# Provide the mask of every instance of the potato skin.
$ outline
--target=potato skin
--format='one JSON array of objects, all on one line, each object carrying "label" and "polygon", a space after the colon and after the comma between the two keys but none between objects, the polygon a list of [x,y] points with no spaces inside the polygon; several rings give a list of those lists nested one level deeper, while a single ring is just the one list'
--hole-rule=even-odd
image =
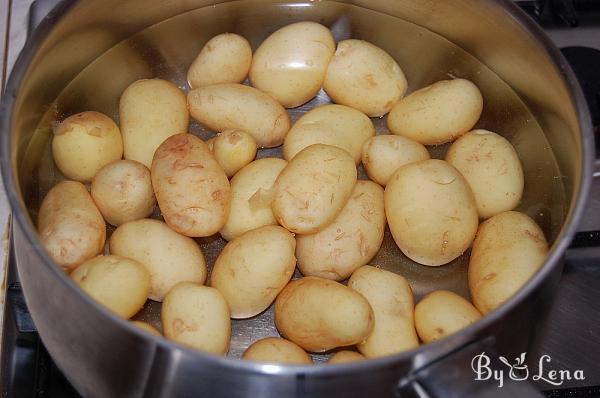
[{"label": "potato skin", "polygon": [[311,358],[302,348],[290,341],[281,338],[273,337],[269,337],[257,341],[250,345],[242,355],[243,360],[259,362],[265,362],[283,364],[292,364],[301,365],[313,363]]},{"label": "potato skin", "polygon": [[89,182],[102,167],[121,158],[123,154],[123,142],[119,128],[112,119],[102,113],[91,111],[87,111],[70,116],[60,123],[54,132],[52,143],[52,151],[54,160],[59,169],[67,178],[82,182]]},{"label": "potato skin", "polygon": [[186,346],[202,351],[218,355],[224,355],[228,352],[231,333],[231,323],[229,317],[229,311],[226,301],[217,289],[188,282],[181,282],[171,289],[164,299],[161,309],[161,320],[165,337]]},{"label": "potato skin", "polygon": [[520,202],[524,187],[524,177],[522,167],[518,156],[511,143],[498,134],[485,130],[474,130],[464,135],[452,144],[446,155],[446,161],[460,171],[470,185],[474,195],[480,217],[485,219],[502,212],[514,209]]},{"label": "potato skin", "polygon": [[153,326],[146,322],[140,321],[132,321],[133,324],[147,332],[155,336],[163,337],[162,336],[162,334]]},{"label": "potato skin", "polygon": [[281,145],[291,125],[289,116],[284,108],[274,99],[268,95],[252,87],[239,84],[216,84],[195,89],[189,92],[188,97],[189,110],[193,118],[210,129],[219,132],[231,129],[237,129],[245,131],[253,137],[259,147],[275,147]]},{"label": "potato skin", "polygon": [[427,266],[439,266],[450,262],[462,254],[469,247],[475,236],[478,225],[478,216],[473,195],[466,181],[458,171],[442,160],[433,159],[409,164],[398,169],[387,185],[384,194],[386,215],[394,240],[404,254],[414,261]]},{"label": "potato skin", "polygon": [[69,272],[85,261],[92,258],[101,253],[104,248],[106,237],[106,225],[103,218],[83,184],[73,181],[63,181],[54,186],[45,197],[41,205],[38,216],[38,232],[43,246],[57,265]]},{"label": "potato skin", "polygon": [[358,268],[366,264],[375,256],[382,244],[386,222],[384,206],[384,192],[380,186],[370,181],[357,181],[351,196],[346,205],[336,219],[324,229],[312,235],[296,235],[296,253],[298,260],[298,267],[304,276],[313,276],[340,281],[346,279]]},{"label": "potato skin", "polygon": [[413,162],[431,159],[430,155],[426,148],[421,144],[407,138],[395,135],[378,135],[365,142],[362,148],[362,163],[369,178],[384,187],[396,171],[400,167]]},{"label": "potato skin", "polygon": [[192,239],[179,234],[172,230],[163,222],[151,219],[143,219],[122,224],[114,231],[110,240],[110,253],[133,259],[144,265],[151,274],[151,286],[148,298],[160,302],[171,288],[179,282],[188,281],[202,284],[206,280],[207,270],[203,254],[199,246]]},{"label": "potato skin", "polygon": [[257,315],[269,307],[279,293],[291,279],[295,269],[296,259],[294,254],[296,243],[293,235],[282,227],[271,225],[249,231],[229,242],[218,256],[211,274],[211,285],[221,292],[229,305],[232,319],[247,318]]},{"label": "potato skin", "polygon": [[397,274],[371,266],[363,266],[354,272],[348,282],[348,287],[359,293],[366,298],[373,310],[374,318],[374,327],[364,342],[358,344],[357,349],[368,358],[381,357],[416,348],[419,344],[414,324],[414,301],[412,291],[406,279]]},{"label": "potato skin", "polygon": [[175,231],[190,237],[204,237],[213,235],[221,229],[225,223],[229,214],[230,198],[230,186],[226,175],[204,142],[199,138],[190,134],[180,134],[168,138],[160,145],[155,154],[151,170],[152,185],[160,208],[166,223]]},{"label": "potato skin", "polygon": [[309,352],[323,352],[334,348],[356,344],[362,342],[373,329],[373,311],[365,298],[356,292],[341,284],[333,281],[315,277],[306,277],[290,282],[277,297],[275,304],[275,325],[282,336],[290,340]]},{"label": "potato skin", "polygon": [[270,95],[287,108],[292,108],[302,105],[316,96],[322,85],[328,65],[335,51],[335,41],[329,29],[322,25],[314,22],[306,21],[284,26],[265,39],[255,52],[250,71],[250,79],[253,86]]},{"label": "potato skin", "polygon": [[363,113],[357,110],[343,105],[330,104],[317,107],[304,114],[292,127],[285,138],[283,149],[283,157],[289,161],[301,150],[313,144],[323,144],[335,146],[345,150],[353,157],[356,163],[360,162],[362,145],[371,137],[375,136],[375,131],[372,121]]},{"label": "potato skin", "polygon": [[142,164],[136,161],[126,160],[118,160],[102,168],[93,178],[91,186],[91,196],[106,221],[115,226],[119,226],[125,222],[132,221],[150,216],[155,208],[156,202],[151,182],[150,171]]},{"label": "potato skin", "polygon": [[218,163],[223,169],[227,177],[231,177],[235,174],[242,168],[254,160],[257,150],[257,146],[255,140],[247,133],[241,130],[237,130],[233,129],[224,131],[216,136],[209,147]]},{"label": "potato skin", "polygon": [[129,319],[134,315],[144,306],[150,287],[150,274],[144,266],[135,260],[114,255],[98,256],[83,263],[72,272],[70,277],[82,290],[99,303],[122,318]]},{"label": "potato skin", "polygon": [[208,85],[222,83],[240,83],[244,81],[249,71],[252,60],[252,50],[249,42],[242,36],[232,33],[224,33],[211,38],[204,46],[191,65],[187,73],[187,79],[191,88],[195,88]]},{"label": "potato skin", "polygon": [[484,315],[499,307],[519,290],[545,262],[549,250],[548,245],[543,233],[537,224],[528,216],[520,212],[508,211],[492,217],[481,224],[472,248],[468,272],[469,286],[474,305]]},{"label": "potato skin", "polygon": [[341,211],[350,197],[357,179],[357,173],[354,161],[346,151],[333,146],[318,144],[314,144],[304,149],[293,158],[279,175],[275,184],[276,193],[272,205],[273,213],[280,224],[290,231],[301,234],[315,233],[330,224]]},{"label": "potato skin", "polygon": [[392,108],[405,94],[407,87],[407,82],[403,71],[393,58],[382,49],[366,41],[350,39],[340,41],[328,67],[323,87],[333,102],[357,109],[371,117],[378,117],[387,114]]},{"label": "potato skin", "polygon": [[421,340],[426,343],[434,341],[456,332],[468,326],[482,317],[481,313],[468,301],[455,293],[445,290],[438,290],[428,294],[416,305],[414,314],[416,330]]},{"label": "potato skin", "polygon": [[388,128],[394,133],[411,139],[425,145],[437,145],[452,141],[472,129],[479,119],[483,108],[483,99],[481,93],[475,84],[465,79],[450,80],[440,81],[410,94],[397,103],[390,112],[387,119]]},{"label": "potato skin", "polygon": [[354,351],[345,350],[337,352],[331,356],[327,362],[327,364],[336,364],[349,363],[363,360],[367,359],[363,355]]}]

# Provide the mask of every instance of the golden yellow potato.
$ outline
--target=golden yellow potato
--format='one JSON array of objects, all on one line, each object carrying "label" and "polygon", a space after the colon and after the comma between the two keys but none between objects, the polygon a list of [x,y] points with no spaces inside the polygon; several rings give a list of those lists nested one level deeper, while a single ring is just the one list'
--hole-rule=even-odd
[{"label": "golden yellow potato", "polygon": [[322,25],[314,22],[304,21],[285,26],[276,31],[264,40],[254,54],[250,71],[250,79],[253,86],[270,95],[287,108],[294,108],[307,102],[316,96],[322,85],[327,67],[335,51],[335,41],[329,29]]},{"label": "golden yellow potato", "polygon": [[144,165],[136,161],[126,160],[119,160],[103,167],[93,178],[91,186],[91,195],[96,205],[107,222],[118,227],[125,222],[132,221],[150,216],[155,208],[156,201],[152,187],[150,172]]},{"label": "golden yellow potato", "polygon": [[383,241],[386,222],[384,206],[384,192],[380,186],[370,181],[357,181],[351,196],[346,205],[334,221],[321,231],[310,235],[296,235],[296,255],[298,259],[298,267],[304,276],[313,276],[340,281],[346,279],[358,268],[366,264],[373,258],[380,248]]},{"label": "golden yellow potato", "polygon": [[133,324],[147,332],[155,336],[163,337],[162,336],[162,334],[153,326],[148,323],[141,321],[132,321]]},{"label": "golden yellow potato", "polygon": [[371,266],[363,266],[354,272],[348,282],[348,287],[358,292],[367,299],[373,311],[374,317],[374,327],[365,340],[357,345],[358,350],[368,358],[381,357],[409,350],[418,347],[419,343],[414,324],[414,301],[412,291],[406,279],[397,274]]},{"label": "golden yellow potato", "polygon": [[292,342],[281,338],[272,337],[259,340],[250,345],[242,355],[243,360],[259,362],[265,362],[281,364],[293,364],[300,365],[313,363],[309,355],[300,347]]},{"label": "golden yellow potato", "polygon": [[472,248],[468,272],[469,285],[474,306],[485,315],[500,306],[517,292],[536,272],[543,264],[546,259],[549,250],[548,245],[543,233],[537,224],[528,216],[520,212],[509,211],[494,216],[481,224]]},{"label": "golden yellow potato", "polygon": [[366,41],[350,39],[339,42],[335,53],[328,66],[323,87],[333,102],[355,108],[371,117],[377,117],[385,115],[405,94],[407,87],[407,82],[403,71],[393,58],[382,49]]},{"label": "golden yellow potato", "polygon": [[452,141],[472,129],[479,119],[483,108],[483,99],[481,93],[476,85],[466,79],[455,79],[451,80],[441,81],[412,93],[397,103],[390,112],[387,119],[388,128],[394,133],[411,139],[425,145],[437,145]]},{"label": "golden yellow potato", "polygon": [[99,112],[87,111],[70,116],[60,123],[54,132],[52,143],[52,151],[54,160],[59,169],[67,178],[83,182],[89,182],[102,167],[121,158],[123,154],[123,141],[119,128],[111,118]]},{"label": "golden yellow potato", "polygon": [[223,169],[228,177],[232,177],[235,174],[242,168],[254,160],[257,150],[257,146],[252,136],[241,130],[227,130],[217,135],[212,142],[212,148],[209,147],[218,163]]},{"label": "golden yellow potato", "polygon": [[400,167],[410,163],[430,159],[430,155],[426,148],[421,144],[407,138],[395,135],[378,135],[368,140],[362,147],[362,163],[366,172],[370,179],[385,187],[388,181]]},{"label": "golden yellow potato", "polygon": [[155,151],[164,140],[173,135],[187,132],[188,128],[189,118],[185,94],[173,83],[160,79],[143,79],[132,83],[122,94],[119,105],[120,124],[123,137],[125,159],[135,160],[150,168]]},{"label": "golden yellow potato", "polygon": [[428,343],[454,333],[468,326],[482,317],[481,313],[467,300],[453,292],[442,290],[438,290],[428,294],[416,305],[414,314],[416,331],[423,342]]},{"label": "golden yellow potato", "polygon": [[274,191],[273,186],[277,177],[287,164],[285,160],[277,158],[264,158],[255,161],[241,169],[231,180],[231,201],[230,212],[226,222],[220,233],[224,239],[229,240],[239,236],[245,232],[267,225],[276,225],[277,221],[271,209],[271,204],[274,197]]},{"label": "golden yellow potato", "polygon": [[144,265],[151,275],[151,286],[148,298],[157,301],[161,301],[170,289],[179,282],[188,281],[203,284],[207,275],[207,270],[203,254],[200,248],[193,239],[179,234],[172,230],[163,222],[151,219],[143,219],[122,224],[114,231],[110,240],[110,253],[133,259]]},{"label": "golden yellow potato", "polygon": [[472,243],[478,227],[478,215],[473,195],[467,182],[457,170],[444,161],[432,159],[406,165],[397,170],[386,186],[384,197],[386,215],[394,240],[403,253],[412,260],[427,266],[437,266],[449,263],[463,253]]},{"label": "golden yellow potato", "polygon": [[182,282],[173,287],[166,296],[161,307],[161,318],[164,336],[169,339],[189,347],[202,351],[218,355],[224,355],[228,352],[231,333],[231,322],[229,316],[229,311],[226,301],[217,289],[188,282]]},{"label": "golden yellow potato", "polygon": [[290,231],[301,234],[315,233],[329,225],[341,211],[350,197],[357,179],[356,165],[348,153],[341,149],[333,146],[318,144],[314,144],[304,149],[293,158],[278,176],[275,185],[275,197],[272,204],[273,213],[280,224]]},{"label": "golden yellow potato", "polygon": [[373,312],[367,300],[360,294],[337,282],[315,277],[305,277],[289,283],[278,296],[275,303],[275,324],[280,334],[310,352],[323,352],[338,347],[353,345],[364,341],[373,328]]},{"label": "golden yellow potato", "polygon": [[236,129],[245,131],[253,137],[259,147],[275,147],[281,145],[291,125],[289,116],[284,108],[272,97],[252,87],[239,84],[216,84],[195,89],[189,92],[188,97],[189,110],[193,118],[208,128],[215,131],[220,132],[231,129]]},{"label": "golden yellow potato", "polygon": [[247,318],[257,315],[269,307],[279,293],[290,280],[295,270],[296,260],[294,253],[296,242],[292,234],[280,226],[270,225],[249,231],[229,242],[218,256],[211,274],[211,285],[221,292],[228,303],[232,318]]},{"label": "golden yellow potato", "polygon": [[54,261],[61,267],[67,271],[71,271],[85,261],[92,258],[101,253],[104,248],[106,237],[106,225],[103,218],[83,184],[73,181],[63,181],[54,186],[44,198],[39,211],[37,228],[42,245]]},{"label": "golden yellow potato", "polygon": [[252,60],[252,50],[249,42],[242,36],[232,33],[224,33],[211,38],[204,46],[191,65],[187,73],[188,82],[191,88],[195,88],[220,83],[240,83],[244,81],[249,71]]},{"label": "golden yellow potato", "polygon": [[75,283],[94,300],[119,316],[128,319],[134,315],[144,306],[150,287],[150,274],[144,266],[135,260],[114,255],[98,256],[83,263],[72,272],[70,276]]},{"label": "golden yellow potato", "polygon": [[289,161],[301,150],[313,144],[325,144],[335,146],[345,150],[353,157],[356,163],[360,162],[362,144],[376,134],[372,121],[362,112],[343,105],[330,104],[317,107],[304,114],[291,128],[284,141],[283,152],[284,158]]},{"label": "golden yellow potato", "polygon": [[485,219],[502,212],[514,209],[520,202],[524,187],[524,177],[521,163],[517,154],[511,143],[498,134],[485,130],[474,130],[464,135],[452,144],[446,155],[446,161],[460,171],[467,181],[472,189],[480,218]]},{"label": "golden yellow potato", "polygon": [[230,196],[230,186],[226,175],[211,153],[206,144],[199,138],[190,134],[178,134],[167,139],[160,145],[155,154],[151,169],[152,184],[158,204],[166,223],[177,232],[190,237],[204,237],[213,235],[223,227],[229,214]]},{"label": "golden yellow potato", "polygon": [[345,350],[337,352],[331,356],[327,362],[329,364],[336,364],[349,363],[363,360],[367,359],[363,355],[354,351]]}]

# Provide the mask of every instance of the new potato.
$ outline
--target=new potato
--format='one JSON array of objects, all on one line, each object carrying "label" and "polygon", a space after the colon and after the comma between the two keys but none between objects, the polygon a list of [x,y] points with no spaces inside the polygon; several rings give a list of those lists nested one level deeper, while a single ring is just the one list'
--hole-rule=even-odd
[{"label": "new potato", "polygon": [[337,352],[331,356],[327,363],[330,364],[337,364],[348,363],[365,360],[366,358],[361,354],[357,352],[353,351],[344,350]]},{"label": "new potato", "polygon": [[257,145],[251,135],[241,130],[227,130],[215,136],[209,147],[218,163],[223,169],[227,177],[231,177],[235,174],[242,168],[254,160],[257,150]]},{"label": "new potato", "polygon": [[312,364],[312,360],[308,354],[300,347],[292,342],[281,338],[272,337],[259,340],[250,345],[242,355],[242,359],[257,362],[265,362],[283,364],[294,364],[299,365],[308,364]]},{"label": "new potato", "polygon": [[163,337],[162,336],[162,334],[153,326],[146,322],[140,321],[133,321],[131,322],[139,328],[155,336]]}]

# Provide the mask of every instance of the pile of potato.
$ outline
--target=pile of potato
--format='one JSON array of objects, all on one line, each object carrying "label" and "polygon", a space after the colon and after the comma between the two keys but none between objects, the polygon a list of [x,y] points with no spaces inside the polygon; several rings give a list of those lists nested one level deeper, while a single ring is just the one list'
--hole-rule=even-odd
[{"label": "pile of potato", "polygon": [[[246,38],[226,32],[209,40],[187,71],[190,89],[187,95],[174,84],[160,79],[137,80],[122,93],[119,105],[120,126],[103,114],[91,111],[69,116],[55,128],[52,149],[55,163],[66,179],[53,187],[42,202],[38,222],[39,237],[53,260],[91,297],[124,319],[132,318],[149,299],[160,302],[163,336],[202,351],[222,355],[228,353],[232,319],[252,318],[274,304],[275,324],[282,338],[267,338],[253,343],[242,356],[246,360],[296,364],[312,364],[309,354],[337,350],[328,363],[342,363],[398,353],[441,338],[466,327],[510,298],[541,266],[549,249],[541,229],[527,215],[512,211],[519,204],[525,183],[518,155],[508,140],[490,131],[473,129],[483,110],[483,97],[474,83],[460,78],[436,83],[407,95],[407,81],[398,63],[382,49],[361,39],[335,42],[329,29],[315,22],[300,22],[280,28],[253,52]],[[449,263],[471,248],[468,276],[473,303],[451,291],[433,291],[415,305],[411,287],[403,276],[368,265],[382,245],[386,222],[400,250],[413,261],[433,268]],[[203,252],[193,238],[216,235],[228,241],[212,268],[209,286],[205,286],[208,272]],[[286,109],[303,105],[323,88],[334,104],[313,108],[292,125]],[[188,132],[189,116],[218,134],[207,142]],[[431,158],[425,145],[435,145],[453,142],[444,160]],[[284,158],[256,158],[258,148],[282,146]],[[386,116],[390,134],[376,136],[371,117]],[[108,222],[115,227],[104,255]],[[360,163],[371,180],[357,180]],[[135,321],[140,328],[158,335],[153,326]],[[150,218],[157,204],[164,221]],[[297,266],[304,277],[292,281]]]}]

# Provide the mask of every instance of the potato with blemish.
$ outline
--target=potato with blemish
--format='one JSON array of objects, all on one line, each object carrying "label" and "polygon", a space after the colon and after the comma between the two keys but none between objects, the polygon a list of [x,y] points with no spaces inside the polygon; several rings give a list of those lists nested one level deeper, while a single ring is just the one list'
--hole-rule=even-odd
[{"label": "potato with blemish", "polygon": [[459,331],[480,319],[482,315],[470,302],[455,293],[445,290],[438,290],[428,294],[416,305],[414,314],[416,331],[423,342],[428,343],[439,339]]},{"label": "potato with blemish", "polygon": [[211,274],[211,285],[220,291],[225,298],[229,306],[232,318],[247,318],[257,315],[269,307],[279,293],[290,280],[295,270],[296,260],[294,253],[296,242],[292,234],[280,226],[270,225],[249,231],[234,239],[227,244],[217,258]]},{"label": "potato with blemish", "polygon": [[85,261],[90,259],[101,253],[104,248],[106,237],[106,224],[88,192],[83,184],[73,181],[63,181],[54,186],[45,197],[39,211],[37,228],[42,245],[57,265],[69,272]]},{"label": "potato with blemish", "polygon": [[232,177],[235,174],[243,167],[253,161],[256,155],[257,149],[256,143],[251,135],[241,130],[226,130],[216,136],[209,147],[218,163],[223,169],[228,177]]},{"label": "potato with blemish", "polygon": [[52,152],[55,163],[63,174],[70,179],[83,182],[89,182],[102,167],[121,158],[123,154],[123,141],[119,128],[111,118],[99,112],[87,111],[70,116],[60,123],[54,131],[52,143]]},{"label": "potato with blemish", "polygon": [[313,364],[312,360],[308,354],[300,347],[292,342],[282,338],[272,337],[268,337],[257,341],[250,345],[242,355],[243,360],[258,362],[264,362],[280,364],[293,364],[298,365]]},{"label": "potato with blemish", "polygon": [[132,323],[141,329],[152,335],[162,337],[162,334],[153,326],[146,322],[140,321],[132,321]]},{"label": "potato with blemish", "polygon": [[278,296],[275,303],[275,324],[280,334],[310,352],[323,352],[338,347],[343,347],[363,342],[373,327],[373,312],[367,300],[360,294],[337,282],[315,277],[306,277],[290,282]]},{"label": "potato with blemish", "polygon": [[484,315],[496,309],[519,291],[543,264],[547,257],[549,249],[544,234],[537,224],[528,216],[520,212],[510,211],[495,215],[481,224],[472,248],[468,271],[469,286],[474,305]]},{"label": "potato with blemish", "polygon": [[231,333],[231,323],[227,303],[221,294],[217,289],[188,282],[182,282],[173,287],[164,299],[161,309],[161,321],[165,337],[181,344],[201,351],[218,355],[224,355],[228,352]]},{"label": "potato with blemish", "polygon": [[223,227],[229,214],[230,198],[230,186],[226,175],[204,142],[199,138],[190,134],[180,134],[166,139],[156,151],[151,170],[152,184],[158,204],[166,223],[175,231],[190,237],[204,237],[213,235]]},{"label": "potato with blemish", "polygon": [[438,266],[446,264],[460,256],[471,244],[477,231],[478,223],[478,216],[474,198],[468,183],[456,169],[444,161],[433,159],[409,164],[401,167],[388,182],[384,195],[386,216],[394,240],[403,253],[414,261],[427,266]]},{"label": "potato with blemish", "polygon": [[331,356],[327,363],[328,364],[337,364],[348,363],[365,360],[366,358],[361,354],[354,351],[345,350],[337,352]]},{"label": "potato with blemish", "polygon": [[330,224],[341,211],[350,197],[357,179],[356,165],[350,155],[342,149],[330,145],[314,144],[304,149],[293,158],[279,175],[275,185],[275,197],[272,204],[273,213],[280,224],[290,231],[301,234],[309,234],[317,232]]},{"label": "potato with blemish", "polygon": [[249,71],[252,60],[252,50],[249,42],[242,36],[232,33],[222,33],[210,39],[203,47],[191,65],[187,73],[188,82],[191,88],[195,88],[220,83],[240,83],[244,81]]},{"label": "potato with blemish", "polygon": [[520,160],[515,150],[508,140],[497,134],[486,130],[474,130],[464,135],[452,144],[446,155],[446,161],[459,170],[469,184],[474,194],[480,218],[485,219],[502,212],[514,209],[520,202],[524,187],[524,176]]},{"label": "potato with blemish", "polygon": [[118,226],[126,222],[144,218],[151,215],[156,205],[156,201],[152,187],[150,172],[144,165],[138,162],[129,160],[119,160],[104,167],[95,175],[91,185],[91,196],[106,221],[114,226]]},{"label": "potato with blemish", "polygon": [[297,244],[296,253],[298,260],[298,267],[304,276],[313,276],[340,281],[346,279],[358,268],[366,264],[375,256],[382,244],[386,222],[384,206],[384,192],[380,186],[370,181],[357,181],[351,196],[341,212],[332,223],[322,230],[314,234],[308,235],[297,235],[296,240]]},{"label": "potato with blemish", "polygon": [[362,163],[369,178],[384,187],[393,175],[400,167],[410,163],[430,159],[430,155],[428,151],[422,144],[404,137],[393,135],[378,135],[368,140],[362,147]]},{"label": "potato with blemish", "polygon": [[70,275],[71,279],[86,293],[101,305],[123,318],[128,319],[141,310],[147,298],[150,287],[150,274],[144,266],[135,260],[114,255],[98,256],[81,264]]},{"label": "potato with blemish", "polygon": [[403,71],[393,58],[382,49],[366,41],[353,39],[339,41],[335,53],[328,66],[323,87],[333,102],[355,108],[371,117],[379,117],[388,113],[392,108],[405,94],[407,87],[407,82]]}]

